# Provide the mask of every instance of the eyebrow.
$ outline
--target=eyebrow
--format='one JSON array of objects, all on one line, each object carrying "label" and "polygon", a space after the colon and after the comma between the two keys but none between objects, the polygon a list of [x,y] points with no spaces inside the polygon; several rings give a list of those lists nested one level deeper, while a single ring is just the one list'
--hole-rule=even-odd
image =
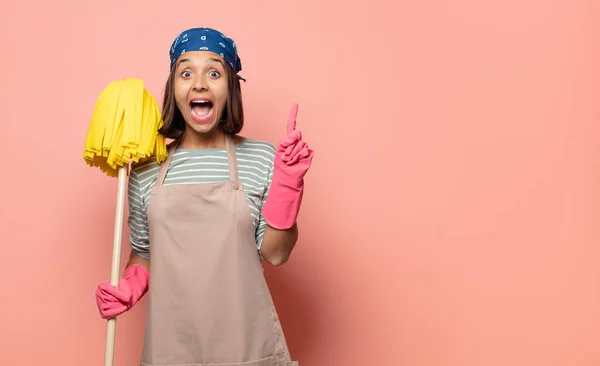
[{"label": "eyebrow", "polygon": [[[211,61],[220,63],[224,68],[224,65],[221,59],[217,58],[210,58]],[[182,59],[178,62],[178,66],[183,63],[185,62],[189,62],[192,60],[185,58],[183,59]]]},{"label": "eyebrow", "polygon": [[181,59],[178,63],[178,65],[185,62],[189,62],[191,60],[187,59]]},{"label": "eyebrow", "polygon": [[212,58],[209,60],[220,63],[224,68],[224,65],[221,59],[217,58]]}]

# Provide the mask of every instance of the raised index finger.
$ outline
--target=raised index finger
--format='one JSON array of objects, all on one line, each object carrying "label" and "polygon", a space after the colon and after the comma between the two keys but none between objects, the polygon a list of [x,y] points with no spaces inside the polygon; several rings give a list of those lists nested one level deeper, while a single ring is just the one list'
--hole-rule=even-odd
[{"label": "raised index finger", "polygon": [[295,130],[296,124],[296,120],[298,109],[298,104],[294,103],[290,112],[287,124],[287,133],[289,133]]}]

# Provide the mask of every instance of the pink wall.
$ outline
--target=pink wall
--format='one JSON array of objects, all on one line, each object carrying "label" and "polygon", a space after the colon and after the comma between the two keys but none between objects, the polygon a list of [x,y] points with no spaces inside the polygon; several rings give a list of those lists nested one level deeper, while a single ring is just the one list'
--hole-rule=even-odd
[{"label": "pink wall", "polygon": [[[233,36],[240,48],[247,83],[243,88],[248,122],[243,134],[277,143],[283,132],[292,101],[300,102],[299,127],[316,152],[301,217],[301,240],[289,265],[267,272],[293,355],[305,366],[365,365],[456,366],[596,366],[600,364],[600,30],[600,2],[588,0],[425,1],[339,3],[316,1],[108,1],[104,4],[70,0],[31,3],[3,0],[0,6],[2,104],[0,218],[1,240],[0,365],[103,365],[105,322],[98,317],[93,294],[97,283],[109,277],[116,181],[84,165],[81,155],[94,100],[107,82],[129,76],[144,78],[150,91],[160,100],[168,65],[168,48],[175,34],[189,26],[214,26]],[[118,321],[116,366],[135,365],[141,348],[144,302]]]}]

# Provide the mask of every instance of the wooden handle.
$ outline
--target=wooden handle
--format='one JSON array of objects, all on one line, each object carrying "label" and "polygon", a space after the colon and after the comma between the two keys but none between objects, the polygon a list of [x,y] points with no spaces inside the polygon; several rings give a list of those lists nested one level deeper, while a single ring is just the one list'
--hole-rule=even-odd
[{"label": "wooden handle", "polygon": [[[121,255],[122,239],[124,216],[125,200],[127,184],[128,166],[119,167],[118,174],[118,184],[114,232],[112,259],[110,282],[113,286],[118,286],[120,274],[120,259]],[[112,366],[114,361],[115,336],[116,332],[116,318],[108,319],[107,326],[105,357],[105,366]]]}]

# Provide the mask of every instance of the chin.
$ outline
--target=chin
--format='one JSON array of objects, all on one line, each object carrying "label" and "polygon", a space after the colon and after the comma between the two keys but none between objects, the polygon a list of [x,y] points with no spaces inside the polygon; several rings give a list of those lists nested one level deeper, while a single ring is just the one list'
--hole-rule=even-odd
[{"label": "chin", "polygon": [[195,133],[202,135],[209,135],[213,133],[217,128],[217,124],[210,124],[212,125],[193,126],[192,129]]},{"label": "chin", "polygon": [[218,127],[218,123],[215,121],[211,121],[207,123],[199,123],[190,118],[186,123],[187,130],[192,130],[188,132],[190,132],[201,135],[209,135],[213,133]]}]

